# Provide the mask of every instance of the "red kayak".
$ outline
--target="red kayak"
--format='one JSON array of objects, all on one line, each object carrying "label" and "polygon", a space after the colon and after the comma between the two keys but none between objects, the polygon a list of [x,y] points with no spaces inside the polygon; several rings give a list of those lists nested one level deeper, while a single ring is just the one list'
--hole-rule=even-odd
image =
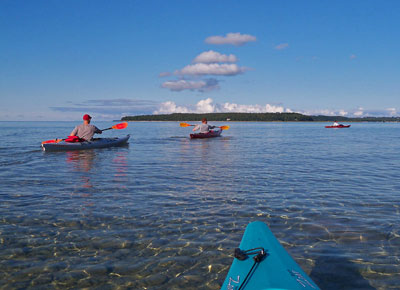
[{"label": "red kayak", "polygon": [[190,138],[192,139],[203,138],[208,138],[219,137],[221,135],[222,131],[223,130],[212,130],[207,133],[198,133],[190,134]]},{"label": "red kayak", "polygon": [[337,126],[325,126],[325,128],[348,128],[352,125],[339,125]]}]

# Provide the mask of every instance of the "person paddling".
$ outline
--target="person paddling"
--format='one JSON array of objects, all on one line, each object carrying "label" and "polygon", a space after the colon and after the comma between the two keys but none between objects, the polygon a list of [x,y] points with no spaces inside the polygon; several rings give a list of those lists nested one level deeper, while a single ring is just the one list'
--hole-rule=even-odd
[{"label": "person paddling", "polygon": [[333,126],[339,126],[339,123],[335,120],[333,124]]},{"label": "person paddling", "polygon": [[216,128],[216,126],[212,126],[208,124],[207,123],[207,119],[205,118],[202,119],[202,124],[195,125],[193,129],[193,131],[201,130],[200,131],[200,133],[207,133],[212,129]]},{"label": "person paddling", "polygon": [[81,124],[75,127],[71,133],[70,136],[76,136],[81,139],[85,141],[91,141],[93,137],[94,134],[102,134],[102,131],[95,126],[90,124],[92,116],[85,114],[83,117],[83,124]]}]

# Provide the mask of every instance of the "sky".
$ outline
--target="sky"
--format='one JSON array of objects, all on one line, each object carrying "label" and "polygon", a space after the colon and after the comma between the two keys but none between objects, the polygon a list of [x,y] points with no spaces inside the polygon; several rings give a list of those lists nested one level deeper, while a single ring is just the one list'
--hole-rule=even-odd
[{"label": "sky", "polygon": [[37,121],[64,120],[80,120],[85,113],[91,114],[94,120],[115,120],[127,115],[154,114],[181,112],[207,113],[214,112],[297,112],[316,115],[369,116],[400,116],[400,0],[305,1],[206,1],[188,0],[172,1],[108,1],[96,0],[44,1],[0,0],[0,121],[15,120]]}]

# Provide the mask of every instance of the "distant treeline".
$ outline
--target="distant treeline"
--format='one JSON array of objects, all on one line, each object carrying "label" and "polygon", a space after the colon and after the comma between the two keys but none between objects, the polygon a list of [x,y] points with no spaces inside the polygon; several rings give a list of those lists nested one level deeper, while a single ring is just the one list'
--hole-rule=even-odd
[{"label": "distant treeline", "polygon": [[202,118],[206,118],[210,121],[276,121],[289,122],[302,121],[300,122],[309,121],[323,121],[354,122],[400,122],[400,117],[374,117],[350,118],[339,116],[325,116],[321,115],[317,116],[310,116],[297,113],[209,113],[205,114],[183,113],[176,113],[172,114],[149,115],[129,116],[125,116],[120,120],[127,121],[201,121]]}]

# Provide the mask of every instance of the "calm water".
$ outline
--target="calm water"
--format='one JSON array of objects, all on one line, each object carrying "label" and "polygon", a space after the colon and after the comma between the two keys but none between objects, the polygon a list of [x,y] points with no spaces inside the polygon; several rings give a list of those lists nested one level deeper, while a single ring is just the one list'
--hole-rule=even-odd
[{"label": "calm water", "polygon": [[[40,142],[49,139],[66,137],[76,123],[0,122],[0,274],[0,289],[72,289],[88,287],[102,289],[219,289],[231,264],[233,248],[237,247],[246,225],[253,220],[265,221],[284,246],[301,266],[322,289],[398,289],[400,282],[400,124],[353,124],[350,129],[324,129],[324,123],[231,123],[231,130],[223,132],[223,137],[206,140],[189,140],[189,128],[180,128],[178,123],[130,123],[128,129],[107,131],[104,136],[131,134],[130,146],[79,152],[45,153],[40,151]],[[115,123],[98,123],[97,127],[106,128]]]}]

